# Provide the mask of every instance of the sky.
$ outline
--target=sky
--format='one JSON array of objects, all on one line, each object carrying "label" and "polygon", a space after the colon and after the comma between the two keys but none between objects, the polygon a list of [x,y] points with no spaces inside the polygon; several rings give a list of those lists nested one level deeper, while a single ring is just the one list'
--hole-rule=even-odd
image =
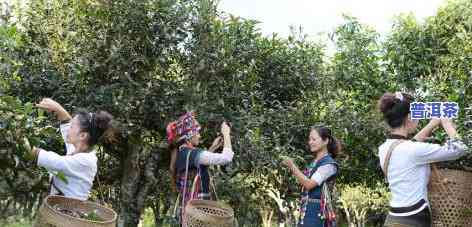
[{"label": "sky", "polygon": [[332,32],[335,27],[342,22],[342,14],[346,13],[359,19],[361,23],[366,24],[372,27],[382,35],[386,35],[391,28],[394,16],[404,13],[411,12],[420,20],[435,14],[438,7],[444,4],[446,0],[220,0],[218,8],[223,11],[244,18],[257,20],[261,22],[258,27],[264,35],[269,36],[273,33],[286,37],[290,34],[289,26],[303,27],[303,32],[311,36]]},{"label": "sky", "polygon": [[[273,33],[277,33],[286,38],[290,33],[289,26],[303,27],[303,32],[312,36],[332,32],[335,27],[342,22],[342,14],[346,13],[358,18],[363,24],[367,24],[371,26],[381,34],[385,34],[390,30],[394,16],[404,13],[411,12],[420,20],[428,16],[434,15],[437,9],[440,5],[444,4],[446,0],[220,0],[218,9],[228,13],[245,18],[258,20],[260,23],[258,27],[264,35],[269,36]],[[26,0],[0,0],[2,2],[26,2]]]}]

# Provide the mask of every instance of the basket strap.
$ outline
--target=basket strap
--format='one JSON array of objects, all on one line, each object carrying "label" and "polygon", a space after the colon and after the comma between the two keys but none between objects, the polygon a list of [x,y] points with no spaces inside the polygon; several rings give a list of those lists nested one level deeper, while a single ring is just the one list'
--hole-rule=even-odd
[{"label": "basket strap", "polygon": [[384,162],[384,168],[382,169],[386,179],[388,179],[388,168],[391,157],[393,151],[397,146],[405,141],[406,140],[398,140],[396,141],[390,145],[389,150],[387,152]]},{"label": "basket strap", "polygon": [[179,191],[178,196],[176,199],[173,212],[173,217],[177,217],[177,212],[178,204],[181,194]]},{"label": "basket strap", "polygon": [[[201,180],[199,173],[197,173],[194,178],[192,184],[192,188],[190,194],[191,195],[191,199],[193,198],[192,196],[195,194],[197,179],[200,179],[200,183],[201,181]],[[199,171],[198,169],[197,172]],[[201,185],[200,186],[201,188]]]},{"label": "basket strap", "polygon": [[64,196],[64,193],[55,185],[54,180],[54,175],[51,179],[50,186],[55,190],[58,192],[54,195],[57,195]]},{"label": "basket strap", "polygon": [[216,189],[215,185],[213,181],[213,177],[211,175],[209,171],[209,176],[210,186],[213,190],[215,197],[216,200],[219,200],[218,197],[216,190]]},{"label": "basket strap", "polygon": [[192,151],[193,150],[189,150],[187,154],[186,161],[185,177],[184,182],[184,189],[182,195],[182,209],[184,210],[185,208],[183,207],[185,203],[186,192],[187,188],[188,175],[189,161],[190,155]]}]

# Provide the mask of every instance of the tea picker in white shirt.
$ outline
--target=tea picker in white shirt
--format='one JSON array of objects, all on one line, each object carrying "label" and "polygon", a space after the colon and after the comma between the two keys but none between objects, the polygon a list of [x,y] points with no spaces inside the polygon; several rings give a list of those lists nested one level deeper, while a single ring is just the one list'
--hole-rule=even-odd
[{"label": "tea picker in white shirt", "polygon": [[[54,113],[59,121],[61,121],[60,130],[66,146],[66,155],[62,156],[55,152],[34,147],[31,152],[37,162],[37,165],[45,168],[52,174],[50,194],[63,196],[83,200],[87,200],[89,196],[97,170],[97,157],[94,148],[96,144],[107,140],[112,142],[113,138],[113,132],[111,124],[113,117],[108,113],[104,111],[99,111],[95,113],[90,113],[87,111],[78,111],[73,117],[57,102],[49,98],[45,98],[36,106],[47,111]],[[56,173],[60,173],[60,176]]]},{"label": "tea picker in white shirt", "polygon": [[[416,131],[418,124],[418,120],[411,119],[410,107],[410,103],[414,102],[413,96],[403,93],[398,92],[396,93],[385,93],[379,101],[379,109],[389,127],[389,134],[386,141],[379,148],[379,154],[380,164],[389,184],[389,188],[392,196],[390,202],[390,210],[385,222],[385,226],[396,226],[396,224],[402,224],[404,226],[427,227],[431,226],[431,217],[428,199],[428,183],[431,173],[430,164],[432,163],[457,159],[466,154],[466,147],[458,135],[454,123],[449,119],[433,119],[410,140],[410,136]],[[434,129],[441,125],[449,137],[444,145],[421,142],[431,135]]]}]

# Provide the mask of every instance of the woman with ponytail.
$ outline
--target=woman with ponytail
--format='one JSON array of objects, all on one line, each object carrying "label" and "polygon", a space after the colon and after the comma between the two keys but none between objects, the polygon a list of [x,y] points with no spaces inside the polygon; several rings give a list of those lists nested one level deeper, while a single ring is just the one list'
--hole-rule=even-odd
[{"label": "woman with ponytail", "polygon": [[44,167],[52,174],[50,194],[55,195],[60,195],[81,200],[87,200],[89,196],[97,170],[97,158],[94,146],[98,143],[106,141],[113,141],[113,131],[111,127],[112,116],[108,113],[104,111],[99,111],[95,113],[90,113],[86,111],[80,111],[73,117],[57,102],[49,98],[45,98],[36,106],[47,111],[54,113],[60,122],[60,130],[65,143],[66,155],[62,156],[54,152],[48,151],[35,147],[31,150],[31,154],[38,166]]},{"label": "woman with ponytail", "polygon": [[[230,132],[230,128],[226,122],[221,123],[221,131],[222,137],[217,137],[214,141],[212,145],[208,150],[197,148],[200,142],[200,126],[195,117],[193,112],[187,112],[176,121],[167,125],[167,137],[171,154],[170,170],[172,181],[172,187],[179,192],[179,199],[178,204],[180,215],[177,215],[180,223],[183,224],[182,220],[184,208],[188,201],[194,199],[210,199],[210,178],[208,166],[215,165],[223,165],[232,161],[234,154],[232,150]],[[212,153],[222,146],[223,144],[223,149],[222,153]]]},{"label": "woman with ponytail", "polygon": [[302,194],[300,208],[300,219],[298,225],[300,227],[314,227],[335,226],[335,215],[331,205],[330,192],[328,188],[328,184],[333,183],[338,171],[338,165],[334,158],[339,154],[341,147],[339,142],[332,134],[331,130],[324,126],[316,126],[311,128],[308,140],[309,147],[315,158],[309,162],[303,173],[290,158],[285,159],[283,162],[290,170],[302,187]]},{"label": "woman with ponytail", "polygon": [[[379,109],[383,116],[385,121],[389,127],[389,132],[386,140],[379,148],[379,153],[380,165],[389,184],[389,188],[391,192],[390,209],[384,226],[427,227],[431,227],[431,215],[428,200],[428,184],[431,171],[431,163],[456,159],[466,154],[466,147],[458,135],[454,123],[449,119],[431,119],[429,123],[412,138],[411,137],[416,130],[418,125],[418,120],[412,119],[410,111],[410,104],[415,101],[412,96],[401,92],[394,93],[386,93],[379,99]],[[445,145],[434,144],[424,142],[438,126],[442,126],[449,138]]]}]

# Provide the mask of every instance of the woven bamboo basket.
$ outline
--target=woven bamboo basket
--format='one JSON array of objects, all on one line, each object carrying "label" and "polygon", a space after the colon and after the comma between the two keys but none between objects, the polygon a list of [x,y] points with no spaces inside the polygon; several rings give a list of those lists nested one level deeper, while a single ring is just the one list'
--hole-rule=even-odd
[{"label": "woven bamboo basket", "polygon": [[432,210],[432,219],[434,227],[438,227],[442,226],[446,227],[468,227],[472,226],[472,173],[463,171],[444,169],[433,169],[433,171],[429,187],[429,198]]},{"label": "woven bamboo basket", "polygon": [[[113,210],[100,205],[96,203],[58,196],[51,195],[45,198],[39,210],[33,227],[116,227],[117,214]],[[55,209],[58,206],[63,209],[79,211],[85,213],[94,212],[102,221],[95,221],[74,217],[63,213]]]},{"label": "woven bamboo basket", "polygon": [[412,226],[402,224],[394,223],[393,224],[389,224],[384,226],[385,227],[410,227]]},{"label": "woven bamboo basket", "polygon": [[234,212],[232,208],[220,202],[208,200],[192,200],[188,202],[185,208],[184,221],[184,226],[189,227],[233,227],[235,224]]}]

